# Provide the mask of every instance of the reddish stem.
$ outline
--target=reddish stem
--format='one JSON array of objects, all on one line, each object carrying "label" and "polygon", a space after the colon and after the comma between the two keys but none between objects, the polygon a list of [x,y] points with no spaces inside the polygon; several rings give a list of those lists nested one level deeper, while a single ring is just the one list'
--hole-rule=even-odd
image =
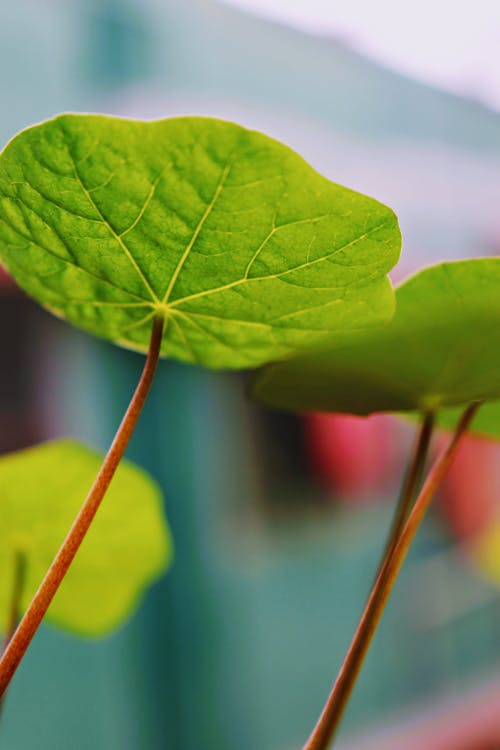
[{"label": "reddish stem", "polygon": [[386,561],[395,547],[410,513],[416,493],[421,484],[423,472],[425,467],[435,422],[435,417],[432,411],[424,414],[405,477],[401,489],[393,519],[375,579],[376,580]]},{"label": "reddish stem", "polygon": [[137,387],[112,443],[91,489],[63,543],[0,659],[0,701],[10,682],[75,556],[86,534],[115,473],[136,425],[152,383],[158,360],[163,332],[163,318],[156,318],[153,323],[150,344],[147,359]]},{"label": "reddish stem", "polygon": [[449,444],[434,464],[426,480],[394,549],[389,555],[378,576],[347,654],[326,704],[312,733],[302,750],[326,750],[333,738],[386,604],[411,543],[421,523],[435,493],[455,456],[457,448],[479,405],[475,402],[465,410]]}]

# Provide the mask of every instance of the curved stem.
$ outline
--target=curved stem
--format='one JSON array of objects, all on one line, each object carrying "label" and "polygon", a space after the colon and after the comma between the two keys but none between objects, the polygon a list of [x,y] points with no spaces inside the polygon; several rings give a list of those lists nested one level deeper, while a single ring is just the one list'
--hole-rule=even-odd
[{"label": "curved stem", "polygon": [[479,405],[475,402],[465,410],[450,442],[432,467],[401,534],[392,552],[385,561],[375,583],[361,619],[333,688],[318,721],[303,750],[326,750],[335,733],[376,629],[398,574],[402,566],[411,543],[420,525],[434,495],[455,456],[457,448]]},{"label": "curved stem", "polygon": [[79,548],[90,526],[124,453],[143,407],[152,382],[158,361],[163,330],[163,318],[156,318],[153,323],[148,356],[137,387],[97,476],[69,532],[0,659],[0,700],[9,684]]},{"label": "curved stem", "polygon": [[409,515],[412,507],[416,491],[420,485],[428,454],[435,423],[435,415],[431,412],[426,412],[423,416],[411,457],[401,489],[396,508],[377,572],[377,577],[395,547]]}]

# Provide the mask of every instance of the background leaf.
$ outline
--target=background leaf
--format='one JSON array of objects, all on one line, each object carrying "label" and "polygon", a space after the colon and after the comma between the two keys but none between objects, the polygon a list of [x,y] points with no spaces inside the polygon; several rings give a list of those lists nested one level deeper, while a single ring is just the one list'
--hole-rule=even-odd
[{"label": "background leaf", "polygon": [[[500,438],[500,401],[490,401],[480,407],[475,416],[472,424],[470,430],[485,437]],[[452,430],[456,426],[464,408],[451,408],[442,410],[439,414],[438,422],[444,428]]]},{"label": "background leaf", "polygon": [[400,235],[395,215],[380,203],[328,181],[285,146],[261,134],[227,122],[195,117],[143,122],[91,115],[64,115],[20,133],[0,156],[0,259],[22,287],[46,307],[85,330],[142,351],[148,348],[152,316],[162,314],[167,321],[162,354],[212,367],[251,367],[329,337],[336,331],[364,327],[387,320],[393,309],[393,293],[385,274],[398,261]]},{"label": "background leaf", "polygon": [[[172,543],[162,512],[160,490],[148,475],[127,461],[123,461],[118,469],[100,509],[47,614],[48,622],[81,635],[96,636],[110,631],[131,614],[145,588],[166,569],[172,558]],[[70,440],[58,440],[0,458],[0,628],[5,629],[9,610],[16,557],[21,552],[27,560],[26,580],[22,600],[23,609],[27,606],[41,581],[94,480],[103,458],[91,449]]]},{"label": "background leaf", "polygon": [[[382,329],[353,336],[349,344],[268,366],[257,375],[252,386],[252,395],[269,404],[294,411],[331,411],[365,415],[375,412],[419,411],[469,403],[474,400],[500,399],[500,259],[491,258],[438,264],[420,272],[396,289],[396,313],[391,322]],[[498,403],[481,407],[473,428],[481,432],[480,425],[489,425],[489,434],[500,435],[500,411]],[[459,412],[444,411],[442,423],[450,427]]]}]

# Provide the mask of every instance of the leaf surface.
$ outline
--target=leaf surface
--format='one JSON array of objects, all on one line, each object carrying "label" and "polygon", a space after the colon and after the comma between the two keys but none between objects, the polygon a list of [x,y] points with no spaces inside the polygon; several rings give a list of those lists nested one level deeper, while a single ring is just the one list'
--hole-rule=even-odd
[{"label": "leaf surface", "polygon": [[[160,490],[148,475],[126,460],[119,467],[98,513],[47,613],[47,622],[81,635],[98,636],[110,631],[130,615],[146,587],[166,569],[172,557],[171,538],[162,513]],[[58,440],[0,458],[0,629],[5,630],[11,600],[16,558],[21,554],[26,561],[26,575],[22,599],[23,612],[29,603],[66,535],[74,518],[94,480],[102,461],[102,456],[90,449],[73,441]]]},{"label": "leaf surface", "polygon": [[87,331],[132,348],[147,351],[153,316],[164,315],[166,326],[161,355],[213,367],[236,368],[254,366],[333,336],[339,330],[351,330],[385,322],[393,312],[393,291],[385,274],[398,260],[401,238],[394,213],[378,202],[333,183],[317,173],[292,150],[272,139],[229,122],[193,117],[144,122],[93,115],[63,115],[24,131],[14,138],[0,156],[0,259],[22,288],[50,310]]},{"label": "leaf surface", "polygon": [[[396,313],[391,322],[383,328],[352,336],[351,343],[269,365],[257,374],[252,385],[252,395],[268,404],[287,410],[343,412],[365,415],[375,412],[438,411],[446,407],[463,405],[475,400],[500,400],[500,259],[491,258],[444,263],[422,270],[396,289]],[[489,432],[500,436],[500,410],[497,402],[481,407],[473,426],[480,433],[489,425]],[[444,410],[441,422],[448,426],[454,425],[458,412]]]}]

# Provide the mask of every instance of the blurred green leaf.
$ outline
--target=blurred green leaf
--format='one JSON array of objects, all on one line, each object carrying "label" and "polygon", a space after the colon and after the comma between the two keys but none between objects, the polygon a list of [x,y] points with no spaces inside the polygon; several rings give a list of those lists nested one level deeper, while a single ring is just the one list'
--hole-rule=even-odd
[{"label": "blurred green leaf", "polygon": [[[481,406],[474,418],[470,430],[482,436],[493,438],[500,438],[500,401],[491,401]],[[456,407],[442,410],[439,414],[438,422],[441,427],[451,430],[455,428],[464,409]]]},{"label": "blurred green leaf", "polygon": [[[444,263],[422,270],[396,289],[396,313],[391,322],[384,328],[352,336],[350,341],[335,349],[325,350],[268,366],[257,374],[252,385],[252,395],[268,404],[288,410],[343,412],[365,415],[375,412],[392,412],[437,410],[478,400],[500,399],[500,259],[491,258]],[[500,410],[497,402],[481,407],[472,428],[478,431],[500,436]],[[459,412],[444,410],[441,424],[453,426]]]},{"label": "blurred green leaf", "polygon": [[[92,525],[47,614],[47,622],[81,635],[96,636],[106,633],[122,623],[133,611],[146,587],[166,569],[172,558],[172,542],[162,512],[160,490],[147,474],[127,461],[122,461]],[[26,558],[26,571],[22,599],[23,610],[29,604],[94,480],[102,461],[102,455],[71,440],[58,440],[0,458],[0,628],[5,631],[9,611],[16,559],[20,553]]]},{"label": "blurred green leaf", "polygon": [[380,203],[326,180],[289,148],[261,134],[224,121],[193,117],[144,122],[91,115],[63,115],[18,134],[0,156],[0,259],[24,289],[55,314],[92,333],[145,352],[148,347],[152,316],[162,314],[167,322],[161,354],[211,367],[237,368],[254,366],[329,338],[338,331],[355,329],[385,322],[393,312],[393,291],[385,274],[398,261],[400,235],[395,215]]}]

